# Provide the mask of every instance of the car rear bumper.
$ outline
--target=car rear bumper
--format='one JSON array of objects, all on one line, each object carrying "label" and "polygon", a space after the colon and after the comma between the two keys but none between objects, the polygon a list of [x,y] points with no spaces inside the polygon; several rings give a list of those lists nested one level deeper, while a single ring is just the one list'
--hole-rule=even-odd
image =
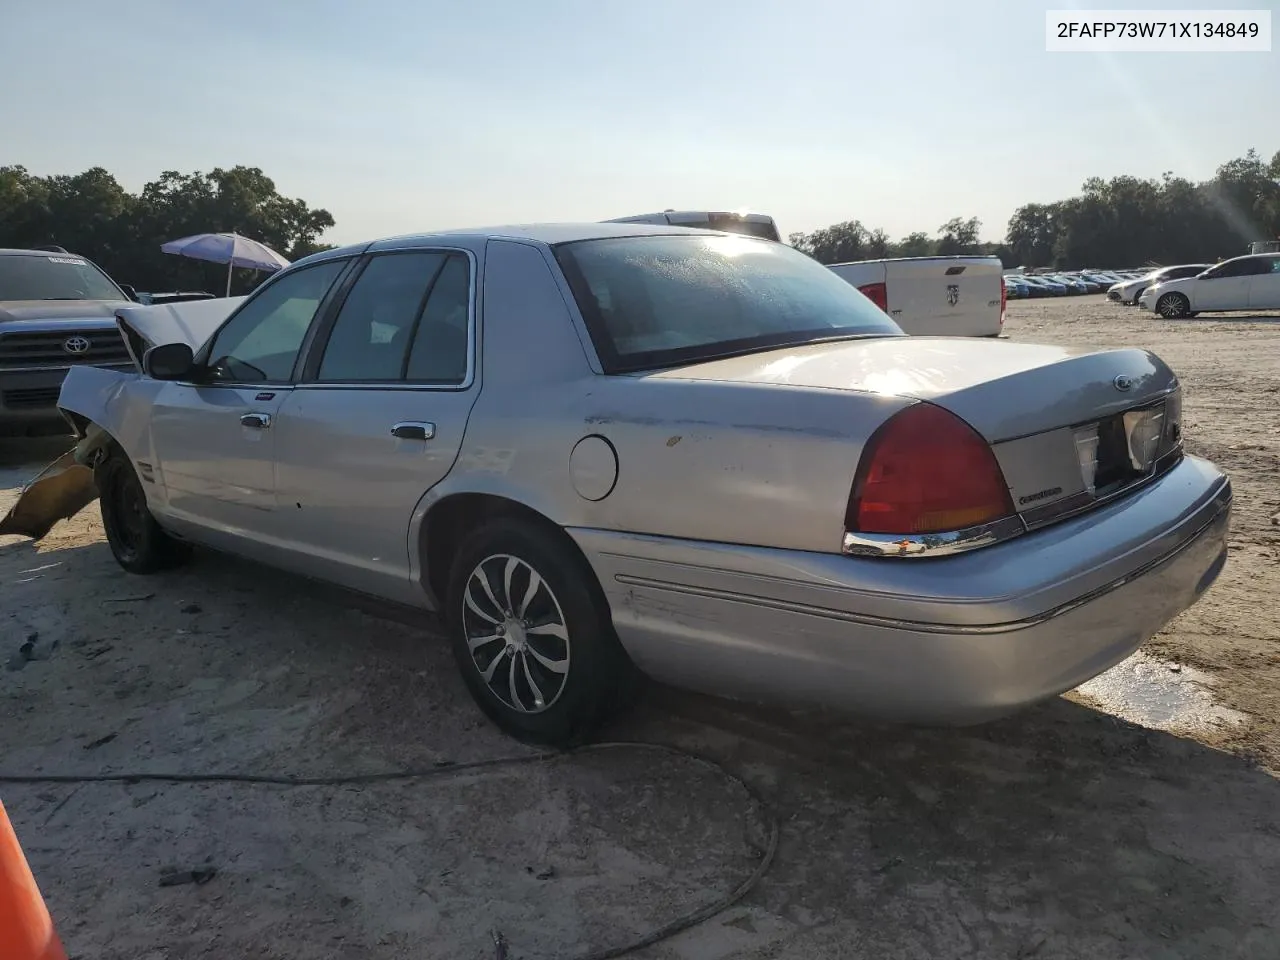
[{"label": "car rear bumper", "polygon": [[1000,545],[938,560],[882,560],[687,541],[581,529],[570,530],[601,579],[620,639],[640,668],[659,680],[717,695],[797,706],[822,707],[899,721],[957,723],[982,722],[1069,690],[1122,660],[1194,602],[1215,581],[1225,562],[1232,494],[1230,481],[1210,463],[1190,457],[1157,482],[1093,513]]}]

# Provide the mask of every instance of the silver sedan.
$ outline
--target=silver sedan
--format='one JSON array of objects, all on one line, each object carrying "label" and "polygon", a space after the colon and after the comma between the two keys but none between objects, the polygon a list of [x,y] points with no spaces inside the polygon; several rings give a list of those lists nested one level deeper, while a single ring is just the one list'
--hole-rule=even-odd
[{"label": "silver sedan", "polygon": [[140,370],[73,369],[59,403],[83,438],[77,458],[94,468],[109,544],[125,570],[147,574],[182,561],[193,543],[263,561],[398,606],[439,613],[449,629],[461,674],[481,708],[513,736],[560,745],[579,741],[626,701],[644,675],[713,694],[928,722],[981,722],[1071,689],[1124,658],[1206,591],[1224,566],[1232,486],[1214,465],[1183,453],[1180,384],[1165,363],[1142,349],[1085,351],[1004,341],[908,337],[854,288],[793,248],[748,237],[629,223],[485,229],[396,238],[324,252],[293,264],[244,300],[121,309],[118,323]]}]

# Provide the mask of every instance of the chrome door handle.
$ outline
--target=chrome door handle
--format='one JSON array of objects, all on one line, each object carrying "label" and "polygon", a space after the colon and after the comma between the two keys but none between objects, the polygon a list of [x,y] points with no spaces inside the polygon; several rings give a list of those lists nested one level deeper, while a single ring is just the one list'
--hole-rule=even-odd
[{"label": "chrome door handle", "polygon": [[434,438],[436,429],[435,423],[406,421],[397,423],[391,428],[391,434],[398,439],[406,439],[426,441]]},{"label": "chrome door handle", "polygon": [[261,413],[248,413],[240,416],[240,422],[242,426],[258,429],[266,429],[270,427],[272,420],[271,414]]}]

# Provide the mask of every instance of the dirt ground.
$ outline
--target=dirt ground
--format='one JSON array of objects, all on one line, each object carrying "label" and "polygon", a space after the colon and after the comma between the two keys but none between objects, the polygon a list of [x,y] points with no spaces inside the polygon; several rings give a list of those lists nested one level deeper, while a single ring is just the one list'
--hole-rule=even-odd
[{"label": "dirt ground", "polygon": [[[1280,957],[1280,525],[1280,316],[1167,322],[1095,298],[1011,303],[1008,334],[1015,339],[1153,347],[1185,382],[1188,444],[1231,472],[1238,498],[1229,563],[1216,587],[1114,676],[1128,694],[1077,693],[987,727],[963,730],[888,729],[828,718],[785,716],[656,688],[608,737],[676,745],[718,761],[761,794],[782,827],[776,861],[741,904],[640,955],[658,960],[799,958],[1081,960]],[[495,958],[498,930],[511,960],[568,960],[627,940],[734,889],[759,865],[766,820],[741,786],[695,761],[631,749],[399,783],[336,787],[134,783],[0,786],[4,800],[71,956],[92,960],[211,958]],[[526,754],[494,731],[471,705],[438,636],[340,607],[317,588],[231,560],[205,555],[178,574],[129,578],[112,563],[95,506],[33,546],[0,538],[0,774],[187,771],[327,776]],[[62,443],[0,446],[0,511]],[[203,884],[162,885],[167,869],[217,869]]]}]

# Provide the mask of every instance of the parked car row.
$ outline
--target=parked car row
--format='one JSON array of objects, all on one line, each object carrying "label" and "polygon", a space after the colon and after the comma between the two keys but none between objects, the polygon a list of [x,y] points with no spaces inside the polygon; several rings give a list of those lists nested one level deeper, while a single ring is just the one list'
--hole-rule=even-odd
[{"label": "parked car row", "polygon": [[1005,274],[1004,279],[1008,299],[1020,299],[1040,297],[1093,294],[1112,290],[1116,285],[1131,282],[1143,274],[1137,271],[1076,271],[1072,272],[1029,274],[1025,273]]},{"label": "parked car row", "polygon": [[1109,300],[1133,305],[1137,305],[1145,290],[1150,287],[1165,281],[1194,276],[1209,268],[1209,264],[1183,264],[1164,267],[1145,273],[1138,277],[1119,282],[1108,289],[1107,294]]}]

